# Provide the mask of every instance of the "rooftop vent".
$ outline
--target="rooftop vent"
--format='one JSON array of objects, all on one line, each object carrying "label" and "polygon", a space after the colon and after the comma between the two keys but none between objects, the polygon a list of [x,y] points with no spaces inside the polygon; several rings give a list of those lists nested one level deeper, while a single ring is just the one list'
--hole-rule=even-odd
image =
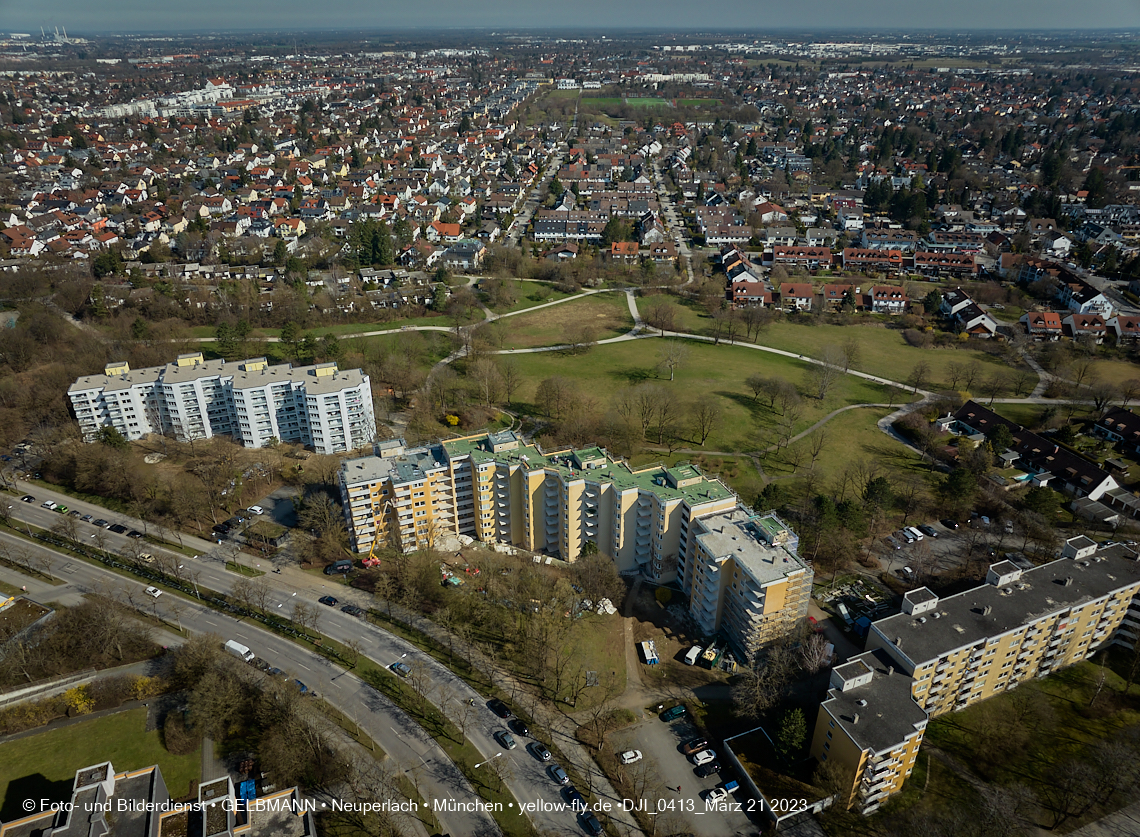
[{"label": "rooftop vent", "polygon": [[855,712],[852,719],[852,723],[853,725],[858,724],[859,720],[859,714]]},{"label": "rooftop vent", "polygon": [[1063,585],[1067,587],[1072,585],[1074,579],[1070,576],[1064,579]]},{"label": "rooftop vent", "polygon": [[865,699],[861,699],[856,701],[856,705],[861,706],[859,707],[864,707],[867,705],[867,701]]},{"label": "rooftop vent", "polygon": [[992,606],[988,605],[983,608],[982,613],[985,617],[992,613]]},{"label": "rooftop vent", "polygon": [[927,624],[926,623],[926,618],[925,616],[921,616],[919,617],[918,618],[918,624],[923,625]]}]

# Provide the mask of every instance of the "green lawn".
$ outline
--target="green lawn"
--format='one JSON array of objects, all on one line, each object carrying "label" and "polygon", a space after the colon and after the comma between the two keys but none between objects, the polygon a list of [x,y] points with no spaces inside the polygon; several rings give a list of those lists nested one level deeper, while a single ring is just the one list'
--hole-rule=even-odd
[{"label": "green lawn", "polygon": [[1140,366],[1123,360],[1100,360],[1093,365],[1093,374],[1102,381],[1108,382],[1119,385],[1126,381],[1133,379],[1140,379]]},{"label": "green lawn", "polygon": [[680,107],[700,107],[720,105],[721,100],[717,99],[676,99],[676,105]]},{"label": "green lawn", "polygon": [[[405,326],[438,326],[450,328],[453,322],[447,317],[438,316],[401,319],[386,322],[366,323],[347,323],[306,329],[304,333],[311,333],[317,336],[333,334],[343,338],[358,334],[375,331],[398,330]],[[211,326],[198,326],[188,329],[192,337],[211,339],[215,337],[216,328]],[[251,339],[271,337],[280,337],[281,329],[259,328],[252,331]],[[476,321],[483,318],[482,312],[477,309],[467,321]]]},{"label": "green lawn", "polygon": [[623,99],[619,97],[583,97],[580,103],[584,106],[591,105],[596,105],[600,107],[611,107],[623,104]]},{"label": "green lawn", "polygon": [[[515,401],[532,404],[536,387],[545,378],[558,375],[577,381],[582,391],[598,399],[601,411],[619,389],[647,381],[666,388],[685,402],[712,397],[721,409],[722,419],[703,447],[707,450],[754,451],[770,434],[760,430],[778,423],[781,416],[756,403],[743,383],[749,375],[779,376],[800,386],[808,365],[794,359],[737,346],[705,344],[686,340],[687,357],[671,382],[657,372],[659,352],[666,346],[661,339],[646,339],[593,347],[587,355],[569,355],[558,352],[513,355],[526,379]],[[805,397],[796,429],[803,430],[830,411],[848,404],[887,401],[882,386],[846,375],[837,382],[824,401]]]},{"label": "green lawn", "polygon": [[186,756],[174,756],[163,748],[160,731],[145,731],[147,709],[139,708],[5,743],[0,761],[0,798],[4,799],[0,812],[0,821],[13,820],[24,814],[20,806],[25,799],[69,800],[75,770],[105,761],[111,761],[116,771],[137,770],[158,763],[172,798],[181,798],[188,793],[190,782],[200,779],[201,762],[200,751]]},{"label": "green lawn", "polygon": [[548,283],[524,281],[512,279],[507,281],[513,289],[515,301],[511,306],[497,308],[490,305],[491,310],[501,314],[522,310],[568,297],[572,295],[558,290]]},{"label": "green lawn", "polygon": [[595,340],[618,336],[629,331],[633,326],[625,295],[619,292],[593,295],[512,317],[493,326],[505,330],[502,348],[527,348],[560,344],[566,342],[577,327],[585,325],[593,329]]},{"label": "green lawn", "polygon": [[657,97],[626,97],[625,102],[629,105],[635,107],[665,107],[670,104],[667,100]]}]

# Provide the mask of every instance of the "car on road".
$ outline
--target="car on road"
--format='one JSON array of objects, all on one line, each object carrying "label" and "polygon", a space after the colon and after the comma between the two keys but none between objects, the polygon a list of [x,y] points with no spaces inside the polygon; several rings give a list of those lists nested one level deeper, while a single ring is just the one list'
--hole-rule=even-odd
[{"label": "car on road", "polygon": [[715,787],[705,792],[704,795],[706,802],[715,803],[723,800],[728,797],[728,792],[723,788],[719,787]]},{"label": "car on road", "polygon": [[152,586],[147,586],[144,591],[147,595],[151,596],[156,599],[162,595],[162,591]]},{"label": "car on road", "polygon": [[402,678],[406,678],[410,675],[411,671],[410,667],[404,663],[399,661],[397,661],[389,665],[389,669],[394,673]]},{"label": "car on road", "polygon": [[580,809],[586,807],[586,802],[583,796],[577,790],[574,786],[569,785],[562,791],[567,802],[572,806]]},{"label": "car on road", "polygon": [[79,510],[71,510],[67,515],[73,518],[77,519],[81,518],[82,514]]},{"label": "car on road", "polygon": [[93,525],[105,529],[109,528],[110,524],[107,520],[99,518],[92,521]]},{"label": "car on road", "polygon": [[267,670],[268,674],[272,676],[278,676],[282,677],[287,676],[285,672],[279,668],[275,667],[272,667]]},{"label": "car on road", "polygon": [[530,735],[529,727],[521,719],[515,718],[509,721],[509,726],[515,734],[525,737],[529,737]]},{"label": "car on road", "polygon": [[332,596],[327,595],[319,598],[318,602],[327,606],[334,607],[338,604],[338,599]]},{"label": "car on road", "polygon": [[694,773],[701,778],[706,778],[712,775],[717,774],[721,771],[721,764],[717,761],[712,761],[695,768]]},{"label": "car on road", "polygon": [[687,756],[707,748],[709,743],[708,739],[704,737],[698,737],[686,742],[682,747],[682,752]]},{"label": "car on road", "polygon": [[957,530],[961,525],[955,520],[948,518],[939,520],[941,525],[950,530]]},{"label": "car on road", "polygon": [[938,532],[931,526],[927,524],[919,524],[916,528],[925,535],[935,539],[939,537]]},{"label": "car on road", "polygon": [[678,705],[665,710],[659,715],[660,719],[666,722],[671,722],[683,717],[687,712],[687,708],[682,704]]},{"label": "car on road", "polygon": [[143,537],[143,533],[132,529],[127,532],[127,537],[134,539],[140,539]]},{"label": "car on road", "polygon": [[362,618],[366,616],[366,611],[361,607],[354,605],[346,605],[341,607],[342,612],[355,617]]},{"label": "car on road", "polygon": [[56,505],[53,510],[54,510],[61,514],[67,514],[69,510],[67,506],[63,505]]},{"label": "car on road", "polygon": [[113,532],[117,534],[125,534],[129,531],[127,527],[117,523],[111,525],[107,527],[109,531]]},{"label": "car on road", "polygon": [[94,517],[90,514],[85,514],[80,517],[80,521],[87,522],[92,522]]},{"label": "car on road", "polygon": [[705,749],[690,755],[690,759],[695,766],[699,766],[716,760],[716,752],[710,749]]},{"label": "car on road", "polygon": [[556,764],[552,764],[547,769],[547,773],[554,781],[560,785],[567,785],[569,782],[569,777],[563,768]]},{"label": "car on road", "polygon": [[48,500],[41,503],[41,507],[45,508],[50,510],[55,508],[56,504],[52,501]]},{"label": "car on road", "polygon": [[502,701],[498,699],[492,699],[487,704],[488,708],[496,715],[501,718],[510,718],[513,714],[512,710]]},{"label": "car on road", "polygon": [[540,742],[534,742],[528,746],[532,754],[538,759],[543,762],[551,760],[552,756],[551,752],[545,745]]},{"label": "car on road", "polygon": [[639,761],[643,758],[642,752],[638,750],[629,750],[620,754],[619,758],[621,765],[627,765],[635,763]]},{"label": "car on road", "polygon": [[30,495],[25,495],[20,499],[26,503],[30,503],[35,502],[35,496],[28,494]]},{"label": "car on road", "polygon": [[265,509],[259,505],[249,506],[248,511],[255,515],[261,515],[265,513]]},{"label": "car on road", "polygon": [[508,730],[499,730],[494,736],[501,745],[508,750],[512,750],[516,748],[517,744],[513,736]]}]

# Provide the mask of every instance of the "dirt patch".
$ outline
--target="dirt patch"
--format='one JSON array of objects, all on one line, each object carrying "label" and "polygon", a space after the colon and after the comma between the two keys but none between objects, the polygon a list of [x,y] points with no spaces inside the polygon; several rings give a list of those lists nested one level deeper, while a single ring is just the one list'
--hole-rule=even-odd
[{"label": "dirt patch", "polygon": [[633,625],[633,638],[635,643],[650,639],[654,640],[660,661],[661,675],[672,685],[691,689],[727,681],[727,675],[723,672],[706,669],[700,666],[688,666],[683,661],[683,655],[693,645],[702,641],[688,632],[686,622],[678,617],[681,598],[677,593],[668,606],[662,607],[655,597],[655,588],[642,586],[632,607]]}]

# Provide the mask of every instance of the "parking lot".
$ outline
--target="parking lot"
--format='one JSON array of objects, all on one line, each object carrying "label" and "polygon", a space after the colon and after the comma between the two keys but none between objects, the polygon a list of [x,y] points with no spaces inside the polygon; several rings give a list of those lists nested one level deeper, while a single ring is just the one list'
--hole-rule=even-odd
[{"label": "parking lot", "polygon": [[[736,777],[729,771],[702,779],[695,774],[694,767],[681,749],[685,743],[699,736],[700,732],[687,720],[666,723],[655,717],[612,735],[611,742],[618,752],[630,749],[640,750],[658,780],[646,794],[651,805],[659,798],[666,803],[681,800],[690,811],[666,810],[661,816],[677,817],[669,826],[670,831],[691,831],[704,837],[731,837],[756,833],[759,823],[751,822],[744,811],[706,811],[702,793]],[[739,792],[727,801],[747,803],[747,794]],[[721,754],[716,741],[709,744],[718,753],[718,761]]]}]

